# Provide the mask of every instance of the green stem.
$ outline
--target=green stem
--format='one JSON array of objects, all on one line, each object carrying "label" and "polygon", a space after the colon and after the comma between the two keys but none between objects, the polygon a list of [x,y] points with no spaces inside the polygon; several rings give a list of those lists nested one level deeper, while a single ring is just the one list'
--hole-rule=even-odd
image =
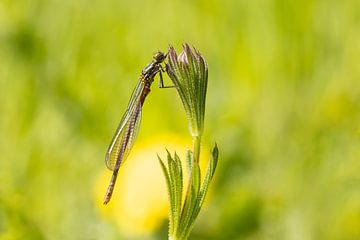
[{"label": "green stem", "polygon": [[200,153],[201,137],[202,136],[193,136],[193,161],[194,165],[196,163],[198,164],[199,163]]}]

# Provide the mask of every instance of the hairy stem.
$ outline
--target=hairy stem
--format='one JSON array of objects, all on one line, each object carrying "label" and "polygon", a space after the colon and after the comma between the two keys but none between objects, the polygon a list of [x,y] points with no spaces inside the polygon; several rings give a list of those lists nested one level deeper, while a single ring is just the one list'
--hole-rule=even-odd
[{"label": "hairy stem", "polygon": [[193,136],[193,162],[194,164],[198,164],[199,163],[200,155],[201,136]]}]

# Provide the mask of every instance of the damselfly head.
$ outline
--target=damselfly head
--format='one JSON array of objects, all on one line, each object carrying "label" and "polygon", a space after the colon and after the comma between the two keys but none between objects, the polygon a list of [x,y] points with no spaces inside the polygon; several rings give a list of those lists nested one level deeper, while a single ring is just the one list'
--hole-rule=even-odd
[{"label": "damselfly head", "polygon": [[167,55],[160,51],[159,51],[155,53],[153,57],[156,63],[161,63],[166,59]]}]

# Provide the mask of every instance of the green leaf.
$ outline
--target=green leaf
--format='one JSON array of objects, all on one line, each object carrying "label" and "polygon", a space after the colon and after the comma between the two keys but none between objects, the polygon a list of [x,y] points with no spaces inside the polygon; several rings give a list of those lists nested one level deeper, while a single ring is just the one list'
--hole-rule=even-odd
[{"label": "green leaf", "polygon": [[186,154],[186,159],[187,171],[189,174],[190,176],[192,167],[193,161],[193,154],[191,150],[189,149],[187,149]]},{"label": "green leaf", "polygon": [[169,174],[165,165],[159,156],[158,157],[159,161],[163,172],[165,177],[168,193],[169,200],[170,204],[169,215],[169,236],[171,236],[173,234],[174,230],[174,212],[172,208],[172,204],[171,204],[174,200],[174,196],[172,191],[171,182],[169,175]]},{"label": "green leaf", "polygon": [[177,211],[179,214],[178,218],[180,218],[181,206],[182,202],[183,184],[183,180],[182,165],[181,161],[178,155],[175,152],[174,158],[177,169],[177,179],[176,186],[177,190],[176,201]]},{"label": "green leaf", "polygon": [[192,224],[194,221],[193,214],[196,207],[198,196],[198,195],[200,188],[200,178],[201,180],[200,172],[200,168],[198,164],[194,163],[191,170],[191,174],[189,180],[188,190],[185,201],[181,217],[180,224],[180,231],[182,238],[180,239],[185,239],[185,236],[188,235],[191,229]]},{"label": "green leaf", "polygon": [[173,158],[170,153],[167,149],[167,168],[158,156],[160,161],[166,180],[168,188],[169,200],[170,204],[170,208],[169,219],[170,217],[169,226],[169,236],[174,236],[178,231],[179,223],[181,215],[182,207],[182,200],[183,182],[183,178],[181,161],[178,155],[175,153]]},{"label": "green leaf", "polygon": [[181,162],[178,157],[176,153],[175,152],[174,158],[168,158],[169,164],[169,169],[171,181],[173,182],[174,200],[175,201],[171,204],[175,207],[173,209],[174,219],[174,231],[176,232],[178,227],[178,223],[180,219],[181,208],[182,194],[182,169]]},{"label": "green leaf", "polygon": [[209,187],[212,179],[214,175],[217,166],[218,160],[218,154],[219,154],[217,145],[215,142],[215,145],[211,154],[208,164],[206,172],[200,191],[198,201],[197,208],[195,211],[195,219],[200,211],[204,201]]}]

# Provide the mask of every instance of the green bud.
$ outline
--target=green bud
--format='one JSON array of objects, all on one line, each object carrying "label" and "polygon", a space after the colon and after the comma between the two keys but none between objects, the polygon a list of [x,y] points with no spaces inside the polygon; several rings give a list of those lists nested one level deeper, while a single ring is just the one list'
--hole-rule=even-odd
[{"label": "green bud", "polygon": [[168,62],[166,69],[169,76],[176,87],[185,109],[188,121],[189,131],[193,137],[199,137],[203,134],[204,124],[205,104],[208,76],[208,67],[206,62],[200,53],[200,52],[195,49],[192,50],[186,42],[183,46],[183,53],[182,51],[178,57],[173,47],[170,47],[168,53]]}]

